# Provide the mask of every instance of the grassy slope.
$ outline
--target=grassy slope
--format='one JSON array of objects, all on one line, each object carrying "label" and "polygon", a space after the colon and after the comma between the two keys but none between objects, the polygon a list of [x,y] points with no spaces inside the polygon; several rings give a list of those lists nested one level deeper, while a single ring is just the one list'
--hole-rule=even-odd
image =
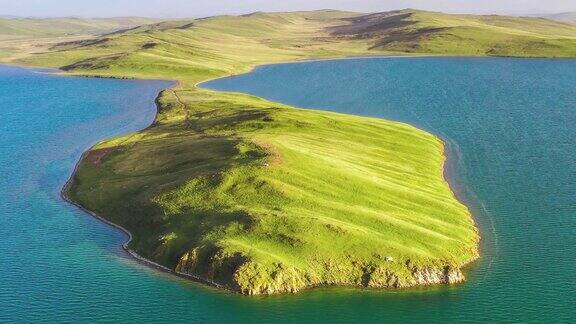
[{"label": "grassy slope", "polygon": [[35,18],[0,18],[0,40],[7,39],[35,39],[47,37],[48,38],[69,35],[78,35],[99,34],[112,32],[121,29],[126,29],[136,27],[145,24],[149,24],[157,21],[157,19],[134,17],[118,18],[87,19],[77,18],[49,18],[45,19]]},{"label": "grassy slope", "polygon": [[[60,45],[52,52],[21,59],[20,63],[64,68],[72,73],[110,76],[178,79],[180,86],[163,92],[158,100],[160,111],[154,126],[140,132],[104,142],[94,147],[81,163],[69,195],[75,201],[133,232],[134,239],[130,246],[140,254],[176,270],[216,282],[243,293],[269,293],[293,291],[320,284],[392,287],[460,281],[458,268],[476,258],[478,236],[468,210],[455,199],[443,177],[442,143],[435,137],[410,126],[383,120],[291,108],[246,95],[211,92],[195,88],[198,81],[245,72],[258,64],[307,58],[384,53],[382,49],[414,48],[414,35],[406,35],[406,29],[420,30],[453,18],[452,25],[473,25],[484,19],[503,26],[489,28],[511,35],[518,33],[507,18],[471,18],[419,12],[400,12],[394,20],[395,28],[390,29],[385,16],[371,35],[360,32],[373,17],[356,18],[354,27],[335,28],[349,23],[354,14],[324,11],[311,13],[257,14],[244,17],[217,17],[203,20],[163,23],[107,37],[98,42]],[[570,39],[570,27],[561,24],[548,38]],[[436,38],[426,34],[418,42],[429,53]],[[386,32],[403,37],[382,47]],[[492,54],[493,45],[486,47],[483,37],[475,47]],[[524,28],[534,34],[542,33],[539,19],[537,25]],[[571,54],[562,48],[558,56]],[[456,30],[469,28],[452,26]]]},{"label": "grassy slope", "polygon": [[149,24],[157,21],[156,19],[135,17],[122,17],[118,18],[87,19],[73,18],[50,18],[46,19],[24,18],[0,18],[0,60],[9,58],[16,59],[19,57],[14,54],[44,51],[54,44],[66,41],[72,41],[94,37],[93,35],[108,33],[119,30],[133,28],[145,24]]},{"label": "grassy slope", "polygon": [[424,53],[454,55],[482,55],[531,57],[535,56],[558,57],[576,57],[576,25],[539,18],[491,16],[453,15],[440,13],[420,11],[400,11],[392,14],[388,13],[356,17],[351,19],[355,24],[353,28],[346,26],[334,29],[335,34],[346,37],[358,38],[358,37],[375,39],[375,47],[384,50],[414,53]]}]

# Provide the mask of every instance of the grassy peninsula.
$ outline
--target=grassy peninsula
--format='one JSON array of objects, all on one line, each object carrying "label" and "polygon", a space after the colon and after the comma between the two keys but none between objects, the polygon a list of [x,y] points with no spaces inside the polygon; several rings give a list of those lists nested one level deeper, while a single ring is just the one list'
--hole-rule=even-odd
[{"label": "grassy peninsula", "polygon": [[399,53],[576,57],[576,26],[537,18],[483,17],[407,10],[369,15],[334,11],[283,13],[257,13],[240,17],[227,16],[152,24],[91,39],[60,44],[41,54],[21,55],[15,61],[21,64],[57,67],[72,74],[117,77],[151,78],[179,80],[176,87],[162,91],[157,100],[159,110],[155,123],[141,132],[103,141],[87,152],[79,165],[66,194],[76,203],[129,230],[133,237],[129,247],[138,254],[171,269],[246,294],[266,294],[290,292],[321,285],[393,288],[464,281],[461,267],[477,258],[478,233],[468,209],[457,201],[443,177],[443,143],[434,136],[408,125],[384,120],[293,108],[243,94],[223,93],[199,89],[197,83],[213,78],[247,72],[256,65],[304,59]]}]

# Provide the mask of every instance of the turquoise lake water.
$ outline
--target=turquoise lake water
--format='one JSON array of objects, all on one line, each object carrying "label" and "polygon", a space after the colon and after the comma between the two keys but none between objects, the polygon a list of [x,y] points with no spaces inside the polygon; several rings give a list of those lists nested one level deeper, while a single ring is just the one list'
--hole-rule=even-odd
[{"label": "turquoise lake water", "polygon": [[409,122],[441,136],[449,145],[449,177],[460,198],[472,208],[482,233],[482,259],[467,270],[468,282],[464,285],[394,292],[347,289],[318,289],[296,295],[252,298],[234,295],[154,271],[131,260],[119,247],[127,237],[62,201],[59,192],[82,152],[99,139],[146,127],[155,115],[154,98],[170,82],[67,78],[10,67],[0,66],[0,194],[0,322],[22,322],[279,322],[423,322],[572,322],[576,320],[576,185],[576,60],[465,59],[455,58],[382,58],[301,63],[261,67],[247,75],[209,82],[205,87],[251,93],[285,103]]}]

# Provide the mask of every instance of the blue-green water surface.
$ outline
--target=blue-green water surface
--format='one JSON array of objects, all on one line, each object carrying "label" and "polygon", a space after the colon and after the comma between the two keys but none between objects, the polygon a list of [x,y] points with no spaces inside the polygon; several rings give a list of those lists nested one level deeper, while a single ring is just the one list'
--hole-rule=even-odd
[{"label": "blue-green water surface", "polygon": [[59,192],[82,152],[97,140],[148,126],[155,112],[154,97],[170,82],[66,78],[10,67],[0,68],[0,322],[296,322],[527,322],[566,322],[575,321],[576,215],[576,140],[576,61],[497,59],[426,58],[400,59],[389,58],[302,63],[263,67],[248,75],[210,82],[206,87],[247,92],[290,104],[392,119],[408,122],[442,136],[449,144],[451,182],[461,198],[471,206],[482,232],[482,260],[470,267],[466,285],[395,292],[347,289],[318,289],[296,295],[250,298],[223,292],[152,270],[129,259],[120,247],[126,236],[62,201]]}]

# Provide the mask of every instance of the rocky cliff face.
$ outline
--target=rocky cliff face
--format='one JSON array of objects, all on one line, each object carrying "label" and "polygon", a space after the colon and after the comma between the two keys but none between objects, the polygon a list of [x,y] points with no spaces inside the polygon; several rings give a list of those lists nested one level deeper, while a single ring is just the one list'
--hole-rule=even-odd
[{"label": "rocky cliff face", "polygon": [[342,286],[368,288],[394,289],[442,284],[452,284],[464,282],[465,278],[462,272],[459,268],[449,265],[440,266],[436,268],[420,268],[407,262],[390,266],[390,260],[380,264],[372,264],[368,265],[354,262],[338,264],[324,265],[311,268],[320,270],[307,272],[280,264],[264,265],[257,263],[242,255],[227,253],[220,249],[203,247],[195,249],[183,255],[177,265],[175,271],[181,274],[195,277],[217,286],[224,287],[242,294],[253,295],[289,293],[295,293],[305,289],[320,286]]},{"label": "rocky cliff face", "polygon": [[443,268],[445,269],[418,269],[413,272],[414,278],[417,284],[420,285],[448,284],[452,284],[464,282],[465,278],[463,274],[460,269],[455,269],[448,267]]}]

